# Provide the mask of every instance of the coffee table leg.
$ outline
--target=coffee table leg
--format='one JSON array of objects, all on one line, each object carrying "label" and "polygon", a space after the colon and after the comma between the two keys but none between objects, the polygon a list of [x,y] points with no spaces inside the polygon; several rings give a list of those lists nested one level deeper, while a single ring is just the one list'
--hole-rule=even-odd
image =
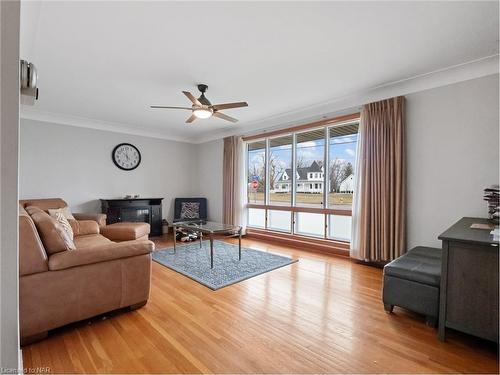
[{"label": "coffee table leg", "polygon": [[199,232],[200,244],[200,250],[202,247],[203,233],[201,232]]},{"label": "coffee table leg", "polygon": [[174,245],[174,255],[176,252],[176,227],[177,226],[173,225],[173,229]]},{"label": "coffee table leg", "polygon": [[210,234],[210,252],[211,264],[210,268],[213,269],[213,236],[214,235]]},{"label": "coffee table leg", "polygon": [[240,227],[239,234],[239,261],[241,261],[241,240],[242,234],[242,230]]}]

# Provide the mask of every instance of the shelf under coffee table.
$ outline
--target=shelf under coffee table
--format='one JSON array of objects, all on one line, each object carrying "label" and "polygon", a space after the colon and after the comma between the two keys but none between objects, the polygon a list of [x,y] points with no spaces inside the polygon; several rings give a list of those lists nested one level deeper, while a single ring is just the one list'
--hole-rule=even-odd
[{"label": "shelf under coffee table", "polygon": [[190,221],[173,222],[174,242],[174,254],[176,250],[176,234],[177,228],[181,228],[194,231],[200,233],[200,249],[202,246],[203,235],[208,235],[210,242],[210,268],[213,269],[213,244],[214,240],[213,238],[214,234],[237,234],[239,239],[239,259],[241,262],[241,243],[242,227],[233,225],[210,221],[202,220],[188,220]]}]

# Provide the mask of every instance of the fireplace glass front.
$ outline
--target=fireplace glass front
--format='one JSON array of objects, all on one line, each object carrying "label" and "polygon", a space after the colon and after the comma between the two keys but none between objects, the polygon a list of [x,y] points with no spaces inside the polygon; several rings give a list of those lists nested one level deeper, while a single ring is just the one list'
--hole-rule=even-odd
[{"label": "fireplace glass front", "polygon": [[149,223],[150,219],[150,209],[148,208],[122,208],[121,211],[121,221],[130,222],[144,222]]}]

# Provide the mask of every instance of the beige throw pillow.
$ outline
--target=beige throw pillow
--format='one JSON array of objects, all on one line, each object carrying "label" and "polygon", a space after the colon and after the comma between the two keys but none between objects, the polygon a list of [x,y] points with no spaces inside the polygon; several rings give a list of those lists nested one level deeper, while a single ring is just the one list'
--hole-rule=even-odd
[{"label": "beige throw pillow", "polygon": [[30,206],[25,208],[27,212],[34,222],[43,244],[46,251],[49,255],[66,250],[75,250],[76,248],[73,241],[66,230],[64,230],[61,224],[38,207]]},{"label": "beige throw pillow", "polygon": [[[77,236],[79,232],[79,228],[78,221],[74,217],[71,212],[68,206],[56,209],[47,209],[49,215],[58,221],[68,233],[73,241],[76,233]],[[62,217],[58,219],[58,215],[62,215],[65,218],[69,225],[68,228],[64,222]]]},{"label": "beige throw pillow", "polygon": [[55,219],[62,227],[68,234],[72,241],[74,238],[74,233],[72,227],[69,222],[67,218],[64,216],[62,212],[56,212],[55,215]]},{"label": "beige throw pillow", "polygon": [[66,219],[71,220],[76,220],[72,214],[68,206],[65,207],[56,209],[48,209],[48,211],[49,215],[55,218],[56,213],[59,212],[63,214]]}]

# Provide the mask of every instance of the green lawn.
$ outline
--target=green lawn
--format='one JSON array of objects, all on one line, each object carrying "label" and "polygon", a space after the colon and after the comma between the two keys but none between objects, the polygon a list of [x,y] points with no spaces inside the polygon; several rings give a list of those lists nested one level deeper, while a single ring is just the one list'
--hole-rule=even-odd
[{"label": "green lawn", "polygon": [[[329,193],[329,205],[352,205],[352,193]],[[323,194],[296,193],[296,202],[306,204],[314,204],[321,205],[323,201]],[[269,204],[282,203],[291,201],[291,193],[270,193],[270,200]],[[253,193],[249,193],[249,203],[263,203],[264,197],[264,192],[259,192],[255,193],[251,192]]]}]

